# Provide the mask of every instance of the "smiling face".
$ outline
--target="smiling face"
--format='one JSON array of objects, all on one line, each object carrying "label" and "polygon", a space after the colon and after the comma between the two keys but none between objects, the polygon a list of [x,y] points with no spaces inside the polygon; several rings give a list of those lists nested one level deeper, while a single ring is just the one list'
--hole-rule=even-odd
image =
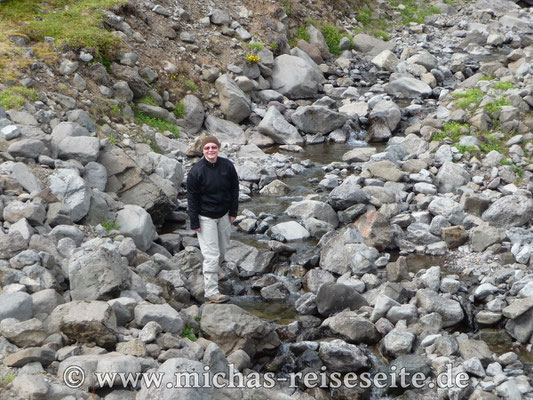
[{"label": "smiling face", "polygon": [[217,159],[219,149],[217,145],[213,143],[207,143],[203,148],[203,153],[205,158],[210,162],[215,163]]}]

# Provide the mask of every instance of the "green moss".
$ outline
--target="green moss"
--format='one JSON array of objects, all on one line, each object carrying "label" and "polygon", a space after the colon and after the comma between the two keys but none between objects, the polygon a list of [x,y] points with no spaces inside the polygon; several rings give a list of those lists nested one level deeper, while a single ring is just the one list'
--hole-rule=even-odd
[{"label": "green moss", "polygon": [[109,233],[114,230],[119,230],[120,228],[117,222],[115,221],[105,220],[107,221],[105,221],[101,223],[102,227],[106,230],[107,233]]},{"label": "green moss", "polygon": [[138,102],[141,103],[148,104],[146,105],[158,106],[158,105],[155,101],[151,96],[146,96],[142,97]]},{"label": "green moss", "polygon": [[161,119],[150,116],[140,112],[136,112],[135,116],[140,122],[145,123],[150,126],[161,131],[168,131],[172,133],[176,138],[179,136],[179,128],[171,122]]},{"label": "green moss", "polygon": [[195,82],[194,82],[191,80],[186,80],[185,82],[185,86],[190,89],[190,90],[194,92],[198,92],[198,87]]},{"label": "green moss", "polygon": [[188,325],[187,325],[184,330],[181,336],[185,338],[187,338],[192,341],[196,341],[197,340],[194,328]]},{"label": "green moss", "polygon": [[185,104],[183,100],[178,103],[175,106],[173,111],[176,117],[180,119],[183,119],[185,116],[185,112],[186,112],[185,108]]},{"label": "green moss", "polygon": [[436,7],[422,2],[418,2],[415,0],[405,0],[399,1],[393,0],[389,0],[390,5],[394,7],[398,7],[401,3],[404,7],[396,9],[402,16],[402,24],[407,25],[410,23],[415,23],[419,24],[423,23],[426,17],[435,14],[440,14],[440,9]]},{"label": "green moss", "polygon": [[261,42],[249,42],[248,45],[247,45],[250,50],[256,51],[260,51],[264,48],[264,44]]},{"label": "green moss", "polygon": [[515,86],[512,82],[508,82],[500,81],[495,83],[491,86],[495,89],[505,91],[509,90],[514,88]]},{"label": "green moss", "polygon": [[505,146],[502,140],[497,137],[493,134],[485,132],[478,135],[478,139],[481,141],[479,146],[482,152],[487,153],[491,151],[497,151],[503,154],[505,153]]},{"label": "green moss", "polygon": [[502,97],[500,97],[492,102],[485,105],[484,108],[488,113],[494,113],[498,111],[504,106],[510,105],[511,103],[506,99]]},{"label": "green moss", "polygon": [[475,146],[469,146],[457,144],[455,144],[455,146],[459,152],[463,154],[467,152],[471,153],[475,153],[479,151],[479,149]]},{"label": "green moss", "polygon": [[483,97],[483,94],[479,88],[473,88],[475,89],[470,89],[463,92],[456,92],[452,93],[452,97],[455,99],[455,103],[458,107],[462,108],[466,108],[472,105],[477,106],[481,101]]},{"label": "green moss", "polygon": [[38,96],[37,92],[33,89],[29,89],[21,86],[14,86],[0,92],[0,105],[6,109],[18,109],[22,107],[28,100],[33,101],[38,100]]},{"label": "green moss", "polygon": [[458,142],[461,136],[468,133],[470,128],[469,124],[464,124],[456,122],[448,122],[444,124],[444,130],[435,134],[432,139],[436,141],[441,141],[446,138],[451,138],[454,143]]}]

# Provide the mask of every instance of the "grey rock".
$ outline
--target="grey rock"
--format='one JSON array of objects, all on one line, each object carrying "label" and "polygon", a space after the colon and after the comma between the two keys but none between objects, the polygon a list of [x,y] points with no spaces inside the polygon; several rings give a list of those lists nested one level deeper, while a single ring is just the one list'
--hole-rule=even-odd
[{"label": "grey rock", "polygon": [[79,161],[83,164],[96,161],[98,159],[100,148],[100,140],[95,137],[82,136],[80,137],[65,137],[58,145],[58,157],[64,159],[75,159]]},{"label": "grey rock", "polygon": [[134,205],[126,205],[123,210],[118,212],[116,221],[119,227],[120,232],[126,236],[131,237],[134,241],[137,247],[143,251],[149,250],[148,249],[157,236],[157,234],[151,218],[144,208]]},{"label": "grey rock", "polygon": [[401,112],[399,107],[392,101],[382,100],[375,105],[372,110],[369,116],[370,120],[378,117],[382,119],[386,122],[387,126],[391,132],[396,129],[401,119]]},{"label": "grey rock", "polygon": [[338,128],[342,127],[347,120],[347,118],[344,114],[333,111],[326,107],[313,105],[313,106],[300,107],[291,116],[294,124],[301,130],[309,134],[326,134]]},{"label": "grey rock", "polygon": [[10,144],[7,150],[10,155],[14,157],[21,157],[37,159],[41,155],[46,153],[46,149],[44,144],[41,140],[33,139],[21,139],[17,141]]},{"label": "grey rock", "polygon": [[292,217],[303,219],[312,217],[326,222],[336,228],[338,225],[338,219],[336,213],[329,204],[313,200],[304,200],[290,205],[285,211],[286,214]]},{"label": "grey rock", "polygon": [[277,91],[286,96],[292,99],[309,98],[315,97],[318,91],[318,86],[322,81],[321,77],[317,75],[316,71],[310,63],[299,57],[284,54],[275,58],[272,74],[272,89]]},{"label": "grey rock", "polygon": [[70,206],[72,221],[77,222],[87,215],[90,207],[91,194],[85,182],[74,169],[60,169],[49,177],[50,188],[53,193],[62,197],[66,205]]},{"label": "grey rock", "polygon": [[67,118],[69,122],[76,123],[85,128],[90,132],[96,132],[96,125],[89,114],[85,111],[81,109],[78,109],[67,112]]},{"label": "grey rock", "polygon": [[533,219],[533,199],[524,196],[516,195],[511,195],[509,196],[505,196],[495,201],[482,215],[482,219],[489,222],[493,226],[499,227],[520,226],[525,224]]},{"label": "grey rock", "polygon": [[185,326],[178,312],[168,304],[160,304],[156,305],[148,304],[140,304],[135,307],[135,323],[139,326],[143,326],[150,321],[154,321],[158,323],[163,331],[172,333],[181,334]]},{"label": "grey rock", "polygon": [[361,307],[368,304],[366,300],[350,286],[334,283],[325,283],[320,289],[317,295],[316,302],[319,313],[325,316],[329,316],[346,308],[348,308],[353,311],[357,310]]},{"label": "grey rock", "polygon": [[187,131],[192,134],[195,134],[199,132],[203,124],[205,117],[205,113],[203,105],[201,101],[196,96],[188,94],[183,98],[184,110],[185,113],[182,124]]},{"label": "grey rock", "polygon": [[323,322],[322,327],[328,327],[334,334],[341,335],[347,339],[350,343],[358,344],[362,343],[371,344],[375,344],[379,339],[379,335],[372,322],[365,318],[357,315],[357,312],[349,311],[343,311],[333,316],[328,318]]},{"label": "grey rock", "polygon": [[272,138],[276,143],[283,144],[301,144],[305,141],[298,132],[297,128],[287,122],[283,116],[275,106],[271,106],[258,126],[258,131],[262,134]]},{"label": "grey rock", "polygon": [[422,289],[417,292],[416,297],[419,307],[423,307],[429,312],[436,312],[440,314],[442,318],[444,327],[452,326],[463,320],[464,316],[463,310],[459,303],[453,300],[444,298],[432,290],[428,289]]},{"label": "grey rock", "polygon": [[104,248],[101,248],[96,250],[79,252],[70,258],[68,267],[71,292],[71,297],[75,300],[103,300],[116,297],[121,291],[128,288],[127,280],[128,276],[128,270],[122,263],[120,256],[118,252],[108,250]]},{"label": "grey rock", "polygon": [[233,122],[220,119],[208,114],[205,119],[204,124],[210,135],[214,135],[222,142],[237,144],[241,144],[241,145],[246,143],[246,138],[243,130],[237,124]]},{"label": "grey rock", "polygon": [[415,338],[414,334],[408,331],[404,331],[396,329],[392,329],[384,338],[382,343],[383,345],[384,352],[394,357],[411,352],[414,342]]},{"label": "grey rock", "polygon": [[40,183],[30,169],[23,163],[15,163],[11,172],[11,177],[13,178],[29,193],[36,191],[40,191],[42,188]]},{"label": "grey rock", "polygon": [[90,162],[86,164],[82,174],[82,177],[85,181],[89,187],[97,189],[102,192],[106,190],[105,189],[107,182],[107,170],[103,165],[96,162]]},{"label": "grey rock", "polygon": [[442,216],[455,225],[459,225],[463,222],[465,215],[463,208],[460,204],[448,198],[442,197],[435,198],[429,205],[428,210],[434,215],[438,215]]},{"label": "grey rock", "polygon": [[481,252],[493,244],[501,242],[505,238],[505,234],[497,228],[489,226],[481,226],[473,228],[470,232],[470,237],[472,250],[477,252]]},{"label": "grey rock", "polygon": [[20,321],[25,321],[32,318],[32,298],[29,294],[22,292],[16,292],[12,293],[6,293],[0,294],[0,321],[9,318],[16,318]]},{"label": "grey rock", "polygon": [[287,221],[289,222],[284,222],[274,225],[271,229],[271,234],[284,238],[284,240],[291,242],[292,241],[298,241],[306,239],[310,237],[310,233],[301,225],[295,221]]},{"label": "grey rock", "polygon": [[341,372],[354,372],[366,367],[369,365],[368,359],[360,349],[356,346],[345,342],[339,339],[336,339],[330,342],[321,342],[319,349],[319,357],[330,370]]},{"label": "grey rock", "polygon": [[41,346],[48,335],[43,328],[43,324],[39,319],[35,318],[21,322],[14,318],[9,318],[1,320],[0,325],[0,331],[3,336],[19,347],[34,347]]},{"label": "grey rock", "polygon": [[233,351],[240,348],[252,357],[262,349],[276,349],[280,344],[279,339],[272,326],[267,322],[256,317],[235,305],[227,304],[220,305],[214,304],[207,304],[203,306],[201,320],[200,322],[202,331],[205,332],[208,338],[218,344],[225,354],[229,354]]},{"label": "grey rock", "polygon": [[240,122],[249,116],[251,112],[251,101],[248,95],[247,95],[240,89],[232,78],[228,74],[224,74],[216,80],[215,85],[219,94],[220,106],[222,111],[226,116],[227,119],[238,124]]},{"label": "grey rock", "polygon": [[24,202],[16,201],[12,201],[6,205],[3,211],[3,216],[4,220],[9,222],[14,223],[24,218],[32,225],[41,225],[46,217],[46,210],[43,205],[30,202]]},{"label": "grey rock", "polygon": [[455,193],[457,188],[464,185],[470,181],[470,175],[461,165],[450,162],[445,162],[441,167],[437,175],[438,183],[438,187],[439,193]]},{"label": "grey rock", "polygon": [[430,86],[420,80],[413,78],[403,77],[390,82],[384,85],[384,89],[387,94],[393,95],[400,98],[412,98],[427,97],[431,95],[432,91]]}]

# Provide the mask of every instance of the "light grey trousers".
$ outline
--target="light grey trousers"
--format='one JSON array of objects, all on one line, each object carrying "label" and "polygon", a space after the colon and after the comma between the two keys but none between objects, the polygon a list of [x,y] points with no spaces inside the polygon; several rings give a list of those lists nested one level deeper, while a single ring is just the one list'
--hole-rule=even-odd
[{"label": "light grey trousers", "polygon": [[206,299],[219,293],[218,284],[218,279],[219,265],[224,262],[226,250],[230,242],[231,226],[228,214],[220,218],[216,219],[203,216],[199,216],[200,230],[198,237],[200,248],[204,259],[203,262],[204,288]]}]

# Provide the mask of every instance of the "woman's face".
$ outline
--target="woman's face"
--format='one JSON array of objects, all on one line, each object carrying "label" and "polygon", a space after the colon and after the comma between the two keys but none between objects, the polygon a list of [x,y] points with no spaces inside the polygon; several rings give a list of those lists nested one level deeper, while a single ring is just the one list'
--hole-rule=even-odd
[{"label": "woman's face", "polygon": [[219,149],[217,145],[213,143],[207,143],[203,148],[203,153],[205,157],[208,161],[213,163],[216,162],[218,154]]}]

